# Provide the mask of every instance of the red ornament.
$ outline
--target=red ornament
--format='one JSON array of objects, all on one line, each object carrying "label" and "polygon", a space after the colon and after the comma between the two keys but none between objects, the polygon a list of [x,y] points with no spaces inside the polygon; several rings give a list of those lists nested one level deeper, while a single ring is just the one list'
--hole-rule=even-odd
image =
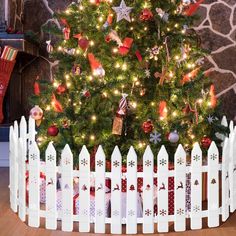
[{"label": "red ornament", "polygon": [[56,125],[52,125],[48,128],[47,133],[48,135],[54,137],[58,135],[59,131],[59,130]]},{"label": "red ornament", "polygon": [[90,91],[88,90],[84,90],[82,93],[84,97],[89,98],[91,95]]},{"label": "red ornament", "polygon": [[185,10],[184,14],[188,16],[192,16],[197,10],[199,8],[200,4],[204,2],[204,0],[198,0],[197,2],[192,4]]},{"label": "red ornament", "polygon": [[154,127],[153,128],[153,124],[151,120],[148,120],[144,122],[143,121],[142,128],[145,133],[148,133],[152,132],[152,131]]},{"label": "red ornament", "polygon": [[208,149],[210,146],[212,141],[209,137],[205,136],[204,136],[201,141],[201,144],[203,148]]},{"label": "red ornament", "polygon": [[89,40],[86,38],[81,35],[83,34],[76,34],[78,35],[74,35],[73,37],[78,39],[78,46],[84,51],[88,48],[89,44]]},{"label": "red ornament", "polygon": [[139,17],[141,21],[147,21],[153,18],[153,14],[152,13],[149,9],[146,8],[142,10],[140,17]]},{"label": "red ornament", "polygon": [[111,37],[108,35],[105,36],[105,40],[108,44],[111,40]]},{"label": "red ornament", "polygon": [[66,90],[67,89],[65,85],[61,84],[57,87],[56,91],[58,95],[59,93],[59,95],[64,93]]}]

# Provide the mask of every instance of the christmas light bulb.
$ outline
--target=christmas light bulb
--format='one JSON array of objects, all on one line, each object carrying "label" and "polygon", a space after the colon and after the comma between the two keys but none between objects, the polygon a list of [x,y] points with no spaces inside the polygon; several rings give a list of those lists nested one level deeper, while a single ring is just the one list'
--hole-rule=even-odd
[{"label": "christmas light bulb", "polygon": [[69,79],[70,76],[67,74],[65,76],[66,79]]},{"label": "christmas light bulb", "polygon": [[89,45],[90,43],[90,46],[94,46],[95,42],[94,44],[94,41],[90,41]]},{"label": "christmas light bulb", "polygon": [[62,47],[60,45],[58,48],[58,51],[62,51]]},{"label": "christmas light bulb", "polygon": [[97,119],[95,115],[94,114],[91,118],[92,121],[96,121],[96,119]]},{"label": "christmas light bulb", "polygon": [[95,136],[93,135],[91,135],[90,138],[90,140],[94,141],[95,140]]},{"label": "christmas light bulb", "polygon": [[118,49],[117,48],[113,48],[113,51],[112,49],[113,53],[117,53],[118,51]]}]

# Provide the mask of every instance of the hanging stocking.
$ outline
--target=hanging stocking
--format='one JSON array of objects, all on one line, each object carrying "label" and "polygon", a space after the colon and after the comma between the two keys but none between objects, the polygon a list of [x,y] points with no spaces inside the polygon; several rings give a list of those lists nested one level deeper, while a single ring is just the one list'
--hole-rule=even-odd
[{"label": "hanging stocking", "polygon": [[1,124],[4,118],[3,113],[3,102],[6,91],[10,80],[11,74],[13,70],[15,63],[15,61],[10,61],[0,58],[0,122]]}]

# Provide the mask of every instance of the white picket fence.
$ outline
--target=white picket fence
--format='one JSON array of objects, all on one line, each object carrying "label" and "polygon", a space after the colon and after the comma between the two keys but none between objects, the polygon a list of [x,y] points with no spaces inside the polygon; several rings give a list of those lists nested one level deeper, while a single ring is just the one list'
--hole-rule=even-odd
[{"label": "white picket fence", "polygon": [[[220,215],[222,215],[222,221],[227,221],[230,212],[234,212],[236,208],[236,129],[231,121],[229,137],[221,137],[224,141],[222,162],[219,161],[219,150],[213,141],[208,151],[208,161],[207,165],[202,165],[202,153],[199,144],[195,145],[191,153],[191,166],[186,166],[186,152],[180,144],[175,154],[174,170],[168,170],[168,153],[163,145],[157,156],[157,163],[158,169],[157,173],[153,171],[154,163],[154,155],[148,145],[143,156],[143,172],[137,172],[137,156],[134,148],[130,147],[127,158],[127,173],[122,173],[122,158],[118,147],[115,148],[111,157],[111,172],[105,172],[105,153],[100,145],[95,157],[96,162],[95,172],[90,172],[90,155],[84,145],[79,156],[79,170],[73,170],[73,157],[70,147],[66,145],[61,155],[60,167],[56,165],[57,154],[53,144],[49,144],[45,154],[45,167],[40,166],[40,152],[35,139],[35,122],[30,117],[28,125],[24,117],[22,117],[19,127],[16,121],[10,129],[10,205],[12,210],[18,213],[20,220],[25,221],[28,214],[28,225],[34,227],[40,227],[40,218],[45,218],[45,228],[50,229],[57,229],[60,220],[62,231],[70,231],[74,229],[80,232],[90,232],[91,223],[95,223],[94,228],[94,233],[106,233],[109,228],[105,226],[110,223],[110,233],[115,234],[121,234],[126,225],[126,234],[136,234],[138,224],[142,224],[142,233],[169,232],[169,222],[174,222],[174,231],[186,231],[186,219],[190,218],[190,229],[201,229],[203,217],[208,219],[208,227],[216,227],[220,225]],[[143,178],[143,217],[137,217],[137,177]],[[174,215],[168,215],[168,177],[174,177],[175,186],[174,191]],[[73,215],[73,177],[79,177],[79,215]],[[46,204],[44,209],[40,209],[40,191],[39,186],[41,171],[46,175]],[[105,216],[105,178],[111,178],[110,218]],[[95,178],[95,216],[93,220],[90,215],[90,179],[91,173]],[[191,173],[191,210],[189,214],[186,213],[186,173]],[[207,172],[207,181],[208,203],[207,210],[203,210],[202,201],[202,176],[203,172]],[[126,178],[127,182],[126,209],[126,218],[122,217],[121,182],[122,178]],[[57,174],[61,174],[62,184],[62,211],[57,210]],[[157,196],[158,213],[154,215],[153,204],[154,194]],[[154,188],[154,178],[158,178],[158,187]],[[26,185],[26,171],[28,171],[28,187]],[[227,125],[225,117],[222,124]],[[28,202],[27,199],[27,188],[28,188]]]}]

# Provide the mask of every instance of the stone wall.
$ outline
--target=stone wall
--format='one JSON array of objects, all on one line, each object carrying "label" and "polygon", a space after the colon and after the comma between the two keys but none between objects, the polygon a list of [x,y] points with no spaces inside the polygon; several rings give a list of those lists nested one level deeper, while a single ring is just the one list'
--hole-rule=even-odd
[{"label": "stone wall", "polygon": [[[201,16],[196,22],[196,26],[195,28],[200,35],[203,48],[209,50],[210,54],[207,59],[206,68],[216,87],[217,95],[223,102],[222,111],[227,114],[228,118],[232,119],[236,119],[236,39],[236,0],[205,0],[197,12]],[[46,47],[45,42],[49,37],[41,32],[41,26],[51,23],[59,24],[51,18],[54,11],[65,9],[67,5],[71,3],[71,0],[11,0],[14,13],[11,18],[11,23],[13,27],[22,27],[23,31],[32,30],[36,32],[38,36],[42,41],[42,47]],[[52,64],[46,68],[53,68],[53,64]],[[48,76],[52,76],[49,71]],[[45,61],[45,58],[39,59]],[[20,25],[23,21],[23,26]]]}]

